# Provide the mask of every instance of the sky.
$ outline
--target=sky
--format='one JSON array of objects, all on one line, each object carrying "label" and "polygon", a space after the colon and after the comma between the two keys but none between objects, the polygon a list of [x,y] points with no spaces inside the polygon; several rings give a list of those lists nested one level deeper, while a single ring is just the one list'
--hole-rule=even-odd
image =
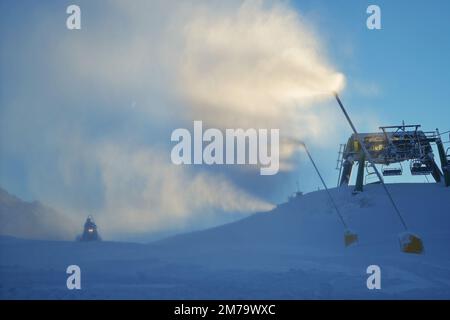
[{"label": "sky", "polygon": [[[336,160],[339,143],[345,143],[351,132],[335,101],[326,92],[337,90],[360,132],[376,132],[379,125],[421,124],[425,130],[450,130],[450,42],[449,1],[251,1],[207,2],[135,1],[131,3],[111,1],[1,1],[0,9],[0,186],[25,200],[37,199],[81,221],[91,212],[110,237],[161,232],[172,229],[189,230],[226,222],[250,212],[268,210],[299,188],[305,192],[316,190],[320,183],[305,155],[289,143],[283,143],[281,152],[282,170],[275,176],[260,176],[257,168],[234,166],[175,166],[170,162],[171,132],[177,128],[192,128],[192,120],[204,120],[208,127],[225,128],[234,127],[281,128],[281,136],[287,139],[302,139],[307,143],[328,185],[335,186],[337,181]],[[70,3],[81,6],[82,30],[67,30],[65,9]],[[381,7],[381,30],[368,30],[366,9],[371,3]],[[417,181],[406,176],[403,181]]]}]

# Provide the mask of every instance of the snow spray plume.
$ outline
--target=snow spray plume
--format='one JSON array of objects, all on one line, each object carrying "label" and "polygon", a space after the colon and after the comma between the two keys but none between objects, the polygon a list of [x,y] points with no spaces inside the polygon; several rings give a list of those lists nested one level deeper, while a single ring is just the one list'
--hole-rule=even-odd
[{"label": "snow spray plume", "polygon": [[[90,1],[82,4],[83,9],[99,19],[91,19],[88,32],[64,32],[39,23],[54,20],[54,16],[34,21],[33,38],[39,40],[40,52],[30,45],[19,51],[35,53],[33,62],[17,56],[17,75],[40,90],[28,90],[26,95],[17,92],[15,101],[5,101],[1,119],[2,136],[15,137],[10,142],[2,140],[2,151],[19,154],[29,168],[29,187],[34,197],[65,211],[78,214],[81,224],[92,208],[104,236],[108,238],[107,230],[126,232],[162,230],[175,225],[181,226],[206,212],[217,210],[240,212],[271,209],[272,205],[237,187],[225,173],[221,176],[196,169],[174,168],[169,159],[169,134],[166,147],[160,139],[166,132],[200,118],[208,126],[223,128],[253,128],[280,129],[281,138],[319,135],[319,124],[332,127],[333,122],[329,114],[320,114],[315,106],[328,96],[321,93],[341,90],[344,85],[344,77],[328,63],[318,37],[300,14],[284,4],[255,1],[170,2],[137,0],[132,3],[119,0],[101,4],[101,10]],[[280,148],[280,170],[290,168],[282,160],[290,157],[294,149],[291,145],[281,143]],[[45,93],[53,85],[59,88],[50,95]],[[93,208],[87,205],[86,198],[94,198]],[[161,130],[148,135],[148,128]],[[38,67],[37,77],[29,74]],[[41,81],[44,73],[47,81]]]}]

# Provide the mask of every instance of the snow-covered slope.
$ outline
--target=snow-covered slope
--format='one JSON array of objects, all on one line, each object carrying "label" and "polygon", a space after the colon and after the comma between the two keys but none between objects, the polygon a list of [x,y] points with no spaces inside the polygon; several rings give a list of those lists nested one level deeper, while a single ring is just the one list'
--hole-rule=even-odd
[{"label": "snow-covered slope", "polygon": [[0,188],[0,235],[8,235],[18,237],[26,237],[34,239],[55,239],[53,240],[72,239],[75,237],[75,223],[70,218],[51,208],[44,205],[38,201],[30,202],[23,201]]},{"label": "snow-covered slope", "polygon": [[[204,231],[181,235],[159,242],[161,246],[178,250],[180,254],[185,254],[193,247],[212,254],[220,249],[224,251],[249,248],[265,251],[273,249],[277,251],[283,248],[290,252],[306,252],[319,255],[332,254],[353,254],[358,255],[368,253],[373,254],[380,250],[383,255],[390,254],[399,255],[398,234],[404,231],[399,219],[380,185],[368,185],[363,193],[352,195],[351,188],[338,188],[330,190],[351,230],[358,234],[360,240],[357,246],[345,248],[343,237],[344,229],[324,191],[310,193],[278,206],[274,211],[257,214],[237,222]],[[406,222],[409,230],[419,234],[423,239],[427,256],[442,256],[443,249],[450,248],[450,189],[436,184],[396,184],[389,187]]]},{"label": "snow-covered slope", "polygon": [[[352,195],[350,186],[331,190],[350,228],[358,234],[360,240],[356,245],[345,248],[343,242],[343,229],[324,191],[313,192],[281,205],[270,212],[260,213],[236,222],[207,230],[176,236],[147,245],[108,242],[92,243],[33,241],[4,238],[0,240],[0,294],[2,298],[54,298],[181,298],[284,298],[289,299],[314,298],[450,298],[450,189],[436,184],[397,184],[389,186],[410,230],[420,235],[424,242],[425,252],[421,255],[404,254],[399,250],[398,235],[404,229],[379,185],[368,185],[364,193]],[[68,291],[65,286],[65,268],[70,264],[78,264],[82,270],[82,291]],[[366,286],[366,268],[373,264],[379,265],[382,273],[382,290],[368,290]]]}]

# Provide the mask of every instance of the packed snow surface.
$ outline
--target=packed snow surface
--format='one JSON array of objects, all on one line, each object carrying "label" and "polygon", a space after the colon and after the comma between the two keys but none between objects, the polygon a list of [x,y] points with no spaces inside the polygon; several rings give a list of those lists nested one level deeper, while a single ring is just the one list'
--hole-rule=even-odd
[{"label": "packed snow surface", "polygon": [[[106,241],[93,243],[27,240],[5,237],[0,237],[0,299],[52,298],[73,299],[323,299],[410,299],[425,298],[450,299],[450,188],[431,183],[427,184],[394,184],[388,185],[410,231],[422,237],[425,250],[421,255],[407,254],[400,251],[399,238],[405,231],[380,185],[367,185],[363,193],[352,195],[352,186],[330,189],[350,229],[358,234],[359,242],[349,247],[344,246],[344,229],[324,191],[313,192],[293,199],[269,212],[258,213],[242,220],[214,228],[176,236],[148,244],[142,244]],[[66,286],[66,267],[74,264],[81,267],[81,290],[68,290]],[[368,290],[366,283],[369,276],[366,271],[369,265],[378,265],[381,270],[381,290]]]}]

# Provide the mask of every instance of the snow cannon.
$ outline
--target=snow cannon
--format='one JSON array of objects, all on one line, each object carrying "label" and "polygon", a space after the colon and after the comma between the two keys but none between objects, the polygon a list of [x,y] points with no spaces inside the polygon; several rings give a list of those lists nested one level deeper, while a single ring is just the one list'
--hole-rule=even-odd
[{"label": "snow cannon", "polygon": [[347,247],[358,241],[358,235],[355,233],[349,230],[346,230],[344,234],[344,243],[346,247]]},{"label": "snow cannon", "polygon": [[79,239],[81,241],[101,241],[100,237],[98,233],[97,226],[94,221],[93,216],[89,215],[85,222],[84,227],[83,233]]},{"label": "snow cannon", "polygon": [[423,253],[424,248],[423,245],[422,240],[416,235],[412,233],[408,232],[404,232],[399,235],[399,239],[401,251],[406,253],[419,254]]},{"label": "snow cannon", "polygon": [[299,144],[302,146],[310,160],[325,189],[330,201],[333,205],[337,214],[345,230],[344,235],[344,243],[346,247],[347,247],[354,243],[358,241],[358,235],[355,233],[350,231],[340,211],[329,190],[317,166],[304,142],[300,141]]},{"label": "snow cannon", "polygon": [[[402,225],[405,231],[399,235],[401,250],[406,253],[421,254],[423,251],[423,244],[421,239],[416,235],[409,232],[407,225],[388,188],[385,183],[383,178],[376,166],[378,153],[386,149],[388,145],[379,144],[380,140],[376,139],[371,142],[378,141],[375,146],[367,145],[364,135],[360,135],[357,131],[337,93],[334,91],[334,95],[353,132],[352,138],[354,147],[360,152],[361,158],[359,169],[355,194],[362,191],[362,178],[364,170],[364,163],[366,158],[377,177]],[[427,153],[428,160],[420,159],[420,165],[431,169],[430,162],[432,151],[428,138],[440,137],[439,131],[436,129],[436,136],[433,132],[433,137],[428,137],[422,132],[417,130],[421,125],[406,126],[403,124],[402,126],[392,127],[381,127],[384,136],[388,137],[386,129],[396,128],[395,134],[399,136],[392,140],[398,141],[402,137],[406,137],[410,140],[394,147],[408,154],[407,159],[413,159],[416,155],[411,156],[410,152],[417,153],[415,149],[411,149],[410,145],[419,146],[423,143],[427,142],[425,150],[420,151]],[[443,149],[441,140],[439,138],[435,140],[441,155]],[[388,169],[388,175],[401,173],[402,170],[397,169],[394,171]],[[386,166],[393,162],[397,162],[399,153],[391,160],[387,161]],[[450,186],[450,175],[445,177],[445,186]],[[414,127],[415,131],[412,133],[404,129],[407,127]],[[417,174],[421,173],[429,169],[417,169]],[[436,176],[436,182],[440,181],[441,174]],[[441,162],[447,165],[446,158]],[[436,166],[434,166],[436,170],[440,169]],[[400,158],[402,161],[406,159]]]}]

